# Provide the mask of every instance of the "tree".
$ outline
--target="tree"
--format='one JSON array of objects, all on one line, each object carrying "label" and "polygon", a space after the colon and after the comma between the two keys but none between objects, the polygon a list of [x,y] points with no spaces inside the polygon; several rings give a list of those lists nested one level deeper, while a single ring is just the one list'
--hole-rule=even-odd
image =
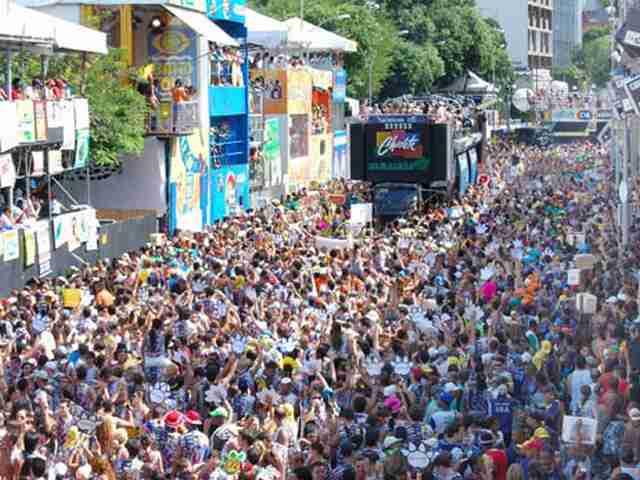
[{"label": "tree", "polygon": [[583,49],[584,65],[588,80],[599,87],[603,87],[610,78],[610,40],[608,36],[603,36],[584,44]]},{"label": "tree", "polygon": [[404,41],[399,44],[397,55],[403,61],[393,62],[391,70],[391,74],[385,81],[381,94],[382,98],[397,97],[406,94],[424,94],[428,92],[433,82],[444,74],[444,63],[439,56],[436,48],[428,43],[421,46],[411,42]]}]

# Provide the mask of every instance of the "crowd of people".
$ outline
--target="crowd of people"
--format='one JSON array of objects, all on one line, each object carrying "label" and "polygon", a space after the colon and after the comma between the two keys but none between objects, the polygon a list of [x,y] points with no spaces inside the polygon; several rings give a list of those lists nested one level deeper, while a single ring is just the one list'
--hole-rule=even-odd
[{"label": "crowd of people", "polygon": [[73,90],[64,78],[50,78],[45,81],[39,78],[35,78],[29,83],[20,78],[14,78],[11,83],[11,91],[7,92],[4,88],[0,87],[0,101],[39,100],[61,100],[73,98]]},{"label": "crowd of people", "polygon": [[[336,191],[355,201],[348,181],[318,195],[302,193],[258,211],[222,221],[206,233],[180,234],[170,240],[158,237],[144,248],[55,279],[35,279],[3,301],[0,313],[0,363],[3,373],[0,391],[0,479],[228,479],[281,480],[640,479],[640,330],[637,323],[638,247],[636,230],[628,247],[619,246],[612,213],[611,166],[605,151],[596,145],[579,144],[542,150],[499,141],[491,145],[482,173],[491,180],[469,189],[467,195],[391,223],[380,232],[369,232],[350,247],[318,248],[321,231],[348,221],[348,202],[327,202]],[[576,295],[587,291],[597,297],[595,313],[577,312]],[[577,255],[593,255],[594,263],[569,280]]]}]

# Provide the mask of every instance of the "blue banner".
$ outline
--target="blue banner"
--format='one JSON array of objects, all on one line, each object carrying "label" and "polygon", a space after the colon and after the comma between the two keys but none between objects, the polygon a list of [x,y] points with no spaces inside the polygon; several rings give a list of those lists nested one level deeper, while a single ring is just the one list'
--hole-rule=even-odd
[{"label": "blue banner", "polygon": [[467,157],[467,153],[459,154],[457,158],[458,169],[459,191],[460,195],[464,195],[468,189],[469,183],[469,171]]},{"label": "blue banner", "polygon": [[346,72],[343,68],[342,70],[335,70],[334,80],[335,84],[333,90],[333,101],[337,103],[343,103],[346,99],[347,76]]},{"label": "blue banner", "polygon": [[245,24],[245,12],[246,0],[209,0],[209,14],[212,19],[228,21]]},{"label": "blue banner", "polygon": [[469,160],[470,178],[470,183],[474,185],[477,181],[478,174],[478,170],[477,149],[473,148],[468,151]]},{"label": "blue banner", "polygon": [[211,222],[224,218],[237,215],[249,208],[250,199],[249,188],[249,172],[248,163],[236,165],[224,165],[217,169],[212,169],[211,197],[212,201],[211,210]]}]

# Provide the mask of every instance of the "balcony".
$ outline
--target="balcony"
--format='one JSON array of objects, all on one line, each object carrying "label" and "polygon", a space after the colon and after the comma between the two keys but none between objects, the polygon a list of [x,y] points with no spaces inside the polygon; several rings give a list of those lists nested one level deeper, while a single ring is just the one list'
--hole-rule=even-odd
[{"label": "balcony", "polygon": [[185,136],[192,134],[194,130],[198,128],[199,122],[199,112],[197,99],[183,102],[161,101],[157,109],[151,111],[148,116],[146,123],[146,136],[164,137]]}]

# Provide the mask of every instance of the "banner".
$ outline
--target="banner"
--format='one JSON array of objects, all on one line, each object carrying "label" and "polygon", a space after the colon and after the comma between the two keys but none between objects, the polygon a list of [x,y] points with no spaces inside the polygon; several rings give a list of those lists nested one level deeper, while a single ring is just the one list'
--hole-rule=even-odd
[{"label": "banner", "polygon": [[75,125],[76,130],[89,129],[90,127],[89,113],[89,109],[88,100],[84,98],[74,98],[73,102]]},{"label": "banner", "polygon": [[264,103],[264,114],[275,114],[279,115],[287,113],[287,107],[286,103],[287,93],[287,74],[285,70],[270,70],[272,69],[262,70],[254,69],[250,71],[250,76],[252,84],[262,85],[264,89],[263,91]]},{"label": "banner", "polygon": [[72,216],[68,215],[59,215],[53,218],[53,222],[54,236],[54,240],[53,244],[55,249],[57,249],[66,244],[70,237],[71,217]]},{"label": "banner", "polygon": [[4,232],[3,236],[4,250],[4,261],[11,261],[19,258],[20,253],[19,244],[19,235],[17,230],[13,230]]},{"label": "banner", "polygon": [[14,187],[16,178],[16,173],[15,166],[11,154],[7,154],[5,155],[0,155],[0,188]]},{"label": "banner", "polygon": [[16,106],[17,130],[17,138],[19,143],[35,142],[35,119],[33,102],[30,100],[21,100],[15,102]]},{"label": "banner", "polygon": [[213,180],[215,188],[212,194],[212,200],[213,208],[211,214],[211,221],[219,220],[225,216],[236,216],[240,214],[249,207],[250,200],[248,164],[223,166],[215,171]]},{"label": "banner", "polygon": [[290,160],[309,156],[309,116],[305,114],[299,114],[295,115],[290,115],[289,120],[289,158]]},{"label": "banner", "polygon": [[320,237],[316,236],[315,239],[316,247],[318,248],[330,250],[337,249],[348,249],[353,247],[353,240]]},{"label": "banner", "polygon": [[209,0],[209,16],[216,20],[222,20],[245,24],[245,10],[246,0]]},{"label": "banner", "polygon": [[31,176],[36,177],[45,175],[45,168],[44,151],[39,150],[37,151],[32,151],[31,153],[32,159]]},{"label": "banner", "polygon": [[90,132],[88,128],[76,130],[76,146],[74,164],[74,168],[84,168],[88,165],[89,157],[89,152]]},{"label": "banner", "polygon": [[458,171],[459,187],[459,191],[460,195],[464,195],[466,193],[469,183],[469,176],[467,156],[465,152],[457,156]]},{"label": "banner", "polygon": [[358,224],[363,225],[373,221],[373,207],[371,203],[361,203],[357,204],[352,204],[350,208],[350,219],[352,224]]},{"label": "banner", "polygon": [[347,76],[346,71],[344,69],[335,71],[334,80],[333,97],[333,101],[337,103],[342,103],[346,100],[347,80]]},{"label": "banner", "polygon": [[34,101],[34,111],[35,133],[35,139],[38,141],[46,141],[48,136],[47,125],[47,116],[46,112],[47,108],[47,102],[43,101]]},{"label": "banner", "polygon": [[333,86],[333,76],[332,71],[328,70],[323,70],[312,68],[311,67],[310,71],[312,78],[312,85],[314,88],[318,88],[326,90],[330,90]]},{"label": "banner", "polygon": [[349,170],[347,162],[347,131],[336,131],[334,134],[334,148],[333,157],[332,178],[349,178]]},{"label": "banner", "polygon": [[47,127],[47,136],[49,141],[56,141],[62,142],[64,133],[63,102],[57,101],[53,102],[49,102],[46,109]]},{"label": "banner", "polygon": [[328,182],[331,178],[332,156],[332,136],[327,134],[315,135],[311,136],[311,167],[312,165],[310,180],[323,183]]},{"label": "banner", "polygon": [[312,82],[312,76],[307,70],[290,70],[287,71],[287,111],[290,115],[299,114],[307,114],[311,112]]},{"label": "banner", "polygon": [[477,182],[478,174],[478,162],[477,151],[474,147],[468,151],[469,169],[469,180],[471,184],[475,184]]},{"label": "banner", "polygon": [[29,267],[35,263],[36,249],[36,245],[35,232],[30,229],[24,231],[24,241],[25,263],[25,267]]},{"label": "banner", "polygon": [[65,170],[62,162],[62,150],[49,150],[49,175],[53,175],[61,173]]},{"label": "banner", "polygon": [[62,289],[63,305],[64,307],[73,309],[79,306],[81,302],[82,298],[82,290],[74,288],[75,289],[68,288]]},{"label": "banner", "polygon": [[8,102],[0,102],[0,152],[5,152],[17,146],[18,142],[17,106],[15,102]]},{"label": "banner", "polygon": [[38,273],[41,278],[51,273],[51,266],[50,262],[51,254],[50,225],[48,221],[44,220],[43,221],[37,222],[35,227],[38,258]]},{"label": "banner", "polygon": [[590,122],[592,119],[592,112],[588,110],[574,109],[563,109],[561,110],[556,110],[552,112],[552,122]]},{"label": "banner", "polygon": [[278,118],[267,118],[264,124],[264,133],[263,154],[265,166],[265,174],[267,186],[273,186],[282,184],[282,165],[280,135],[280,126]]},{"label": "banner", "polygon": [[148,48],[150,61],[154,66],[154,77],[160,81],[159,95],[161,99],[171,100],[173,89],[177,80],[181,81],[184,87],[193,87],[194,91],[198,91],[196,51],[196,33],[182,24],[179,20],[172,18],[171,22],[161,31],[149,31]]},{"label": "banner", "polygon": [[75,150],[75,118],[73,102],[68,100],[59,102],[60,106],[63,126],[63,135],[62,150]]}]

